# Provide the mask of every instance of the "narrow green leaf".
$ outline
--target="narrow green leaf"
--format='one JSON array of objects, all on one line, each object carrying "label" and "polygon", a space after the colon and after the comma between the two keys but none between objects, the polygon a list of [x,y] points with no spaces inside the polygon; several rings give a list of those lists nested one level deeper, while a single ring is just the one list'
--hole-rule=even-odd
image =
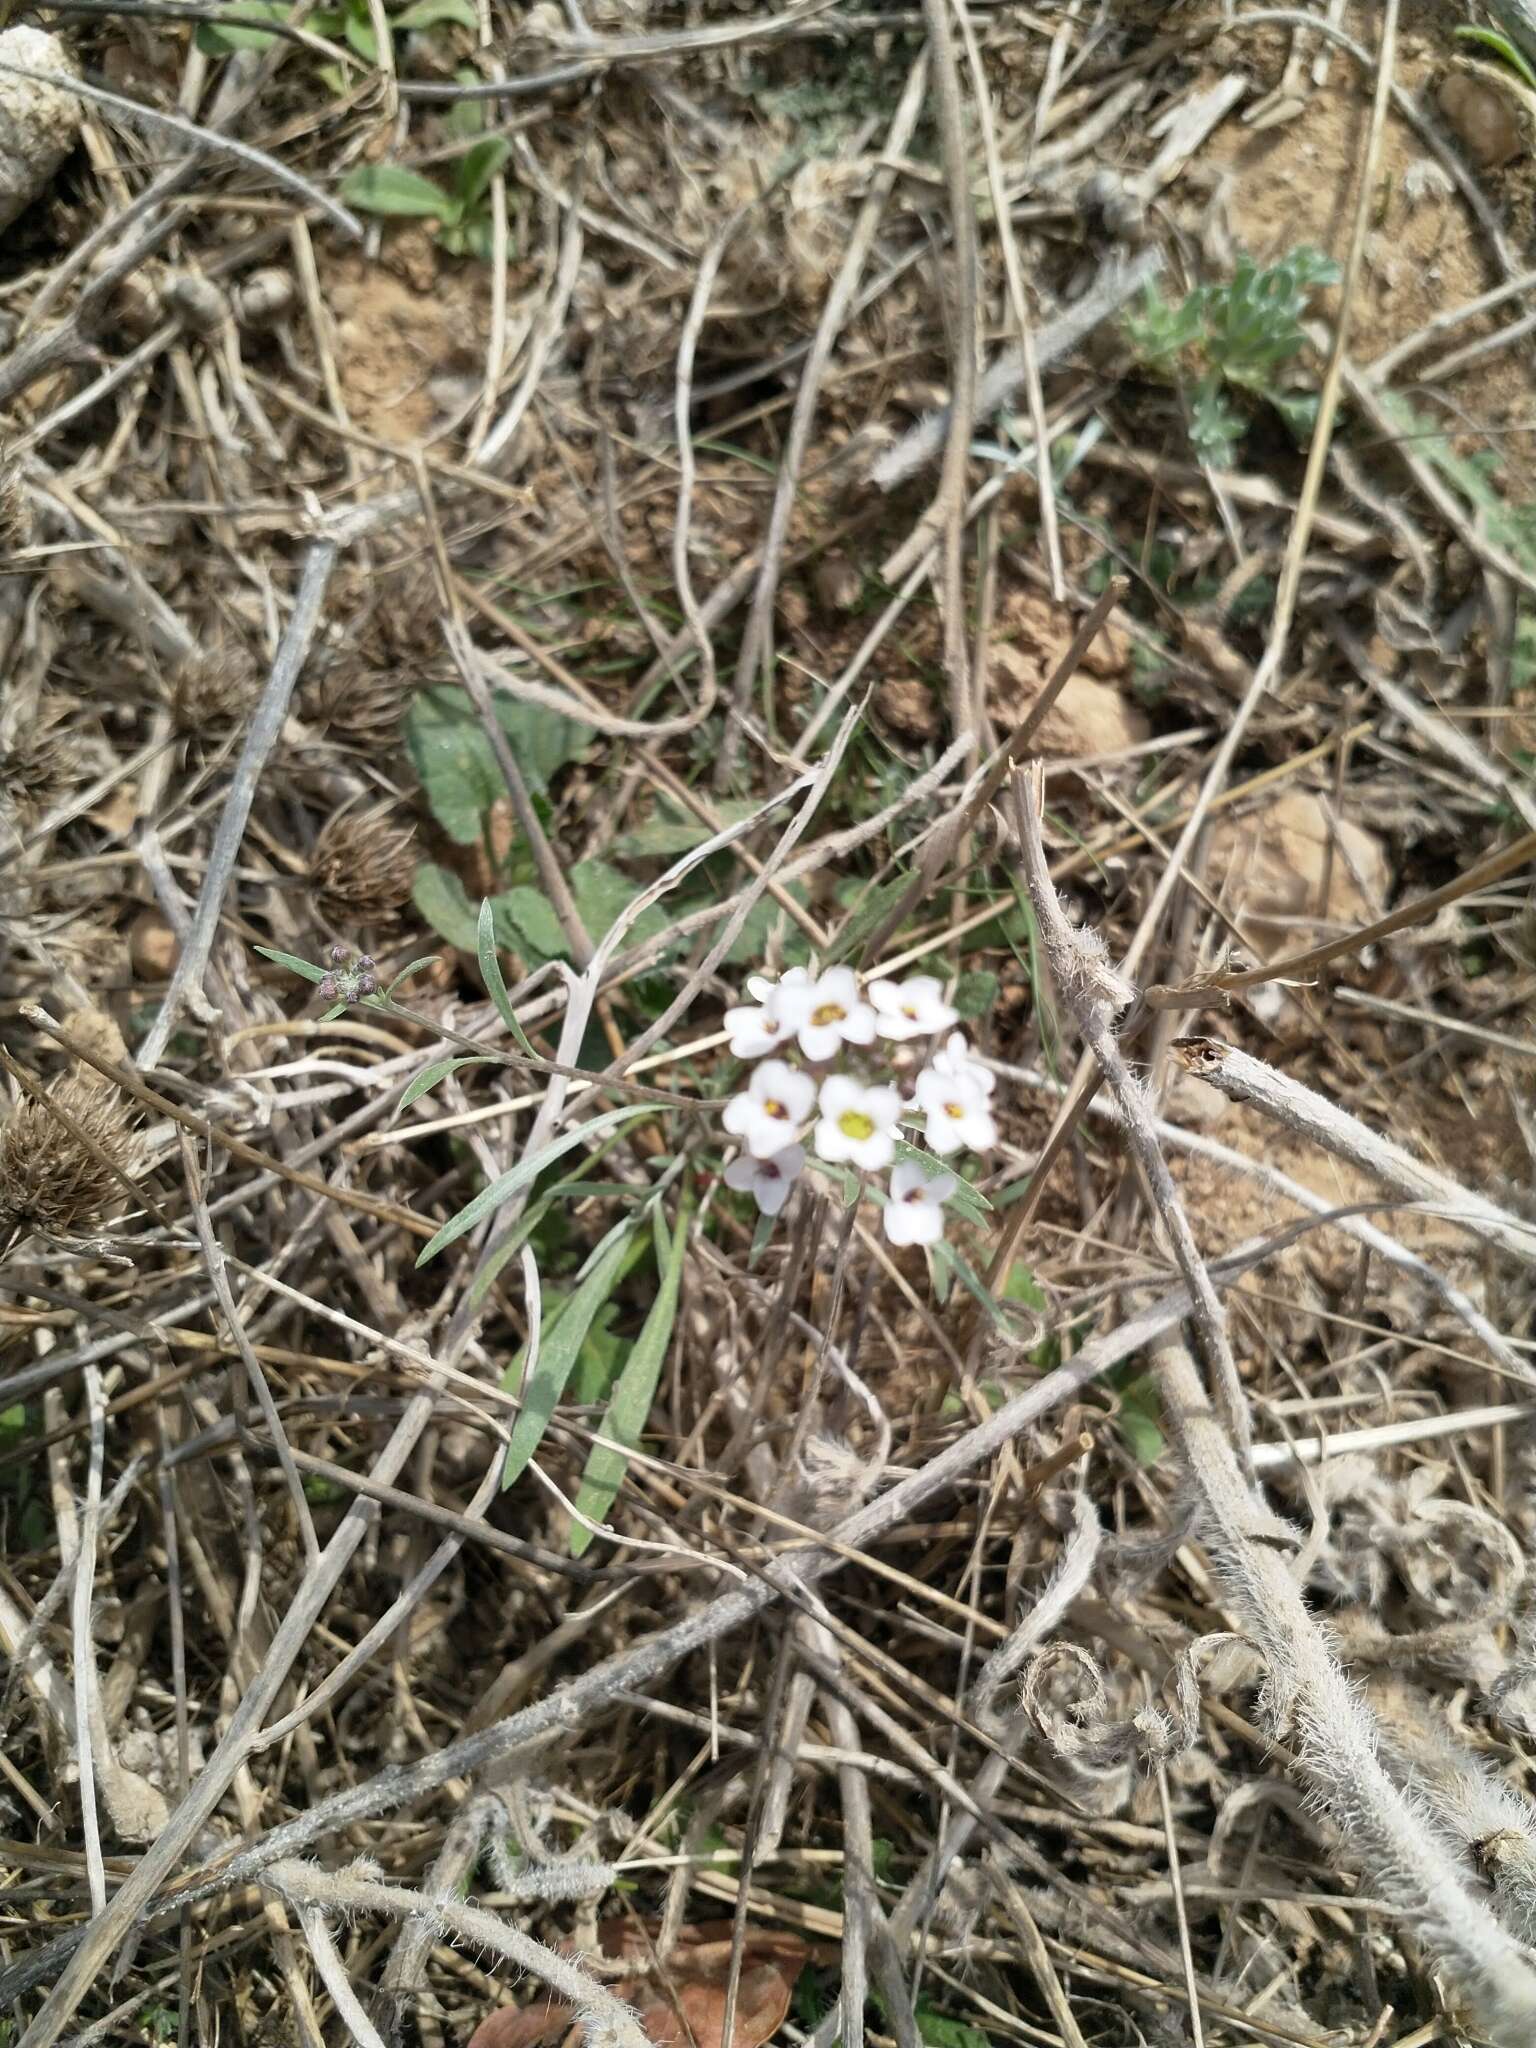
[{"label": "narrow green leaf", "polygon": [[292,954],[257,944],[254,949],[257,953],[309,981],[317,984],[325,978],[327,970],[312,964]]},{"label": "narrow green leaf", "polygon": [[478,26],[478,12],[469,0],[416,0],[390,21],[394,30],[422,30],[445,23],[451,23],[475,30]]},{"label": "narrow green leaf", "polygon": [[1517,72],[1528,87],[1536,91],[1536,72],[1512,40],[1501,31],[1469,24],[1461,24],[1453,32],[1457,38],[1479,44],[1491,51],[1496,58]]},{"label": "narrow green leaf", "polygon": [[511,152],[511,142],[504,136],[490,136],[474,144],[461,161],[455,183],[455,188],[461,204],[466,212],[485,196],[496,174],[502,170]]},{"label": "narrow green leaf", "polygon": [[483,980],[499,1016],[526,1057],[535,1060],[539,1057],[520,1023],[512,1006],[501,969],[496,942],[494,910],[490,901],[483,898],[479,913],[477,931],[477,956]]},{"label": "narrow green leaf", "polygon": [[455,1072],[472,1065],[496,1063],[487,1056],[464,1056],[448,1056],[432,1063],[413,1078],[402,1093],[400,1103],[401,1108],[407,1108]]},{"label": "narrow green leaf", "polygon": [[417,957],[410,962],[393,977],[385,993],[390,996],[411,976],[442,957],[437,954]]},{"label": "narrow green leaf", "polygon": [[654,1105],[630,1104],[610,1110],[566,1131],[531,1157],[523,1160],[480,1191],[468,1204],[438,1230],[419,1253],[416,1264],[423,1265],[470,1230],[524,1186],[529,1185],[557,1159],[602,1132],[641,1116],[656,1114]]},{"label": "narrow green leaf", "polygon": [[628,1218],[611,1233],[579,1285],[567,1301],[552,1331],[546,1333],[509,1442],[502,1474],[502,1489],[510,1487],[526,1468],[538,1448],[553,1413],[566,1388],[591,1325],[612,1292],[623,1268],[635,1222]]},{"label": "narrow green leaf", "polygon": [[341,198],[359,210],[387,216],[443,219],[452,214],[453,207],[448,195],[428,179],[399,165],[379,164],[358,166],[342,180],[339,190]]},{"label": "narrow green leaf", "polygon": [[[690,1217],[690,1204],[684,1199],[662,1269],[658,1292],[614,1389],[599,1434],[611,1442],[595,1445],[590,1453],[576,1499],[577,1509],[592,1522],[604,1521],[618,1493],[628,1466],[627,1452],[638,1445],[655,1396],[674,1327]],[[570,1547],[573,1556],[582,1556],[593,1539],[593,1531],[576,1521],[571,1530]]]}]

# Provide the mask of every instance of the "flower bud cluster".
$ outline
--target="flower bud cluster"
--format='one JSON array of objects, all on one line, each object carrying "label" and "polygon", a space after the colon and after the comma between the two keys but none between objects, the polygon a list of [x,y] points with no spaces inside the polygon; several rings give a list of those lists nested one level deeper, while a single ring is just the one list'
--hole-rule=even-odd
[{"label": "flower bud cluster", "polygon": [[339,1000],[350,1003],[378,993],[378,984],[373,957],[363,954],[353,955],[347,947],[336,943],[330,948],[330,967],[317,986],[317,995],[321,1001]]}]

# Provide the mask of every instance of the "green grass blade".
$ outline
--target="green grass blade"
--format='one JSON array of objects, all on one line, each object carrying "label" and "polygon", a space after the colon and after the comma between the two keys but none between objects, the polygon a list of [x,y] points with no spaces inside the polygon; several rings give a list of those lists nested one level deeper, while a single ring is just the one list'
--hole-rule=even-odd
[{"label": "green grass blade", "polygon": [[[628,1466],[627,1451],[637,1445],[652,1406],[674,1328],[691,1206],[683,1201],[662,1272],[657,1296],[614,1388],[599,1434],[610,1441],[594,1446],[589,1456],[576,1500],[577,1509],[592,1522],[602,1522],[613,1505]],[[580,1557],[593,1541],[594,1531],[577,1521],[571,1529],[571,1555]]]},{"label": "green grass blade", "polygon": [[512,1486],[533,1457],[569,1380],[590,1327],[621,1276],[637,1219],[629,1219],[615,1229],[560,1313],[556,1324],[543,1335],[533,1376],[523,1396],[522,1407],[510,1439],[502,1474],[502,1489]]},{"label": "green grass blade", "polygon": [[474,1228],[481,1220],[538,1177],[556,1159],[600,1133],[637,1117],[656,1114],[653,1105],[626,1105],[603,1113],[569,1130],[529,1158],[523,1160],[493,1181],[435,1233],[416,1258],[418,1268],[436,1256],[439,1252]]}]

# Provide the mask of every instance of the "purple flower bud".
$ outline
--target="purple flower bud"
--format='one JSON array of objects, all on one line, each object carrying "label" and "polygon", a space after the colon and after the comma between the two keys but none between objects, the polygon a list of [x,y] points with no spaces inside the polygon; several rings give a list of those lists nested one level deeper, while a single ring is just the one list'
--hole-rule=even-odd
[{"label": "purple flower bud", "polygon": [[375,963],[372,957],[364,954],[358,956],[355,965],[358,971],[366,974],[374,968]]},{"label": "purple flower bud", "polygon": [[343,965],[348,959],[348,948],[338,943],[331,945],[329,956],[332,963],[336,965]]},{"label": "purple flower bud", "polygon": [[317,985],[317,996],[324,1001],[331,1001],[337,997],[338,989],[335,975],[325,974]]},{"label": "purple flower bud", "polygon": [[357,981],[357,998],[367,997],[376,994],[378,986],[375,976],[365,972]]}]

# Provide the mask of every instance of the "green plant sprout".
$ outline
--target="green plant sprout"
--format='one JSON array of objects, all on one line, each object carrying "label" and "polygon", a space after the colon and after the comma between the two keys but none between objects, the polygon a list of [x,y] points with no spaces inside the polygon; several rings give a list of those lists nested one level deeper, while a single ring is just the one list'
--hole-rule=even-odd
[{"label": "green plant sprout", "polygon": [[400,166],[386,164],[357,166],[341,183],[341,193],[356,210],[388,217],[428,219],[438,222],[436,240],[448,255],[490,258],[492,251],[492,220],[489,196],[491,184],[511,153],[506,137],[490,136],[474,144],[460,159],[451,192],[419,173]]},{"label": "green plant sprout", "polygon": [[1276,264],[1261,269],[1249,255],[1240,257],[1232,278],[1224,284],[1196,287],[1177,305],[1167,300],[1154,284],[1147,285],[1140,308],[1126,316],[1123,330],[1141,362],[1176,383],[1187,397],[1190,440],[1201,459],[1218,467],[1229,465],[1247,427],[1246,417],[1229,402],[1228,386],[1263,400],[1279,413],[1300,440],[1309,436],[1315,416],[1315,397],[1282,386],[1279,373],[1300,353],[1307,339],[1302,323],[1313,290],[1338,281],[1338,267],[1321,252],[1304,244]]}]

